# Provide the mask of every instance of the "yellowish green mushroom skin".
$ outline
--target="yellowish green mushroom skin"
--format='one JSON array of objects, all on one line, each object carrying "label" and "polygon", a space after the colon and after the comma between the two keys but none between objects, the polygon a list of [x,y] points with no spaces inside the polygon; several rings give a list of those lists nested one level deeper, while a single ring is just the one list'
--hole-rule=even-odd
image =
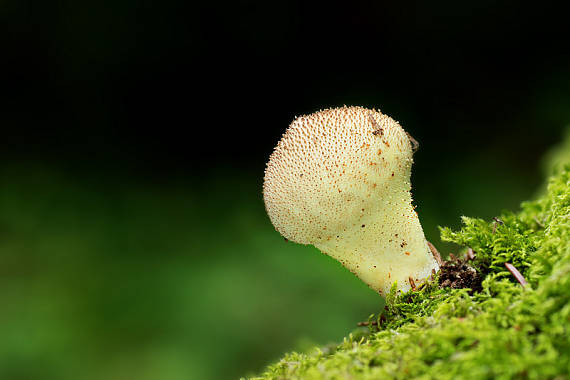
[{"label": "yellowish green mushroom skin", "polygon": [[407,134],[397,122],[378,111],[359,107],[342,107],[321,111],[297,118],[285,132],[271,156],[266,168],[263,190],[266,209],[275,228],[288,240],[303,244],[311,244],[338,261],[380,294],[387,294],[395,281],[400,292],[411,288],[410,279],[417,285],[439,267],[428,246],[416,212],[412,205],[410,178],[413,155],[412,145]]}]

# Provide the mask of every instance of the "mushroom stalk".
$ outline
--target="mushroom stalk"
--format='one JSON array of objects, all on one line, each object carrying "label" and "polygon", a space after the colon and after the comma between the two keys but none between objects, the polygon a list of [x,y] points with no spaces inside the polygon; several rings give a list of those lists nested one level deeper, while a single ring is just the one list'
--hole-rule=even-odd
[{"label": "mushroom stalk", "polygon": [[438,270],[438,266],[428,246],[421,226],[418,217],[411,204],[412,199],[409,191],[405,190],[406,184],[392,184],[398,187],[402,187],[401,195],[378,201],[377,207],[361,217],[362,225],[356,225],[331,239],[327,241],[318,242],[314,244],[318,249],[334,258],[372,288],[382,294],[387,294],[390,290],[392,283],[397,282],[399,290],[405,292],[411,288],[410,278],[417,284],[431,275],[432,269]]},{"label": "mushroom stalk", "polygon": [[409,136],[397,122],[378,111],[357,107],[344,107],[322,111],[296,119],[285,133],[271,156],[265,173],[264,188],[264,199],[267,211],[273,224],[280,233],[289,240],[303,244],[311,244],[340,262],[380,294],[387,293],[395,281],[399,291],[406,291],[426,278],[439,267],[428,246],[416,212],[412,205],[410,178],[414,145]]}]

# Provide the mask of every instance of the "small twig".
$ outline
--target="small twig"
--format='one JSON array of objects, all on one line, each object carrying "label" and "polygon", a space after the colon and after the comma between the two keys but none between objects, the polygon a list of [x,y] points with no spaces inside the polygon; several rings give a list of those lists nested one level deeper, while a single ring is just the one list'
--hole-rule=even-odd
[{"label": "small twig", "polygon": [[450,262],[451,261],[457,261],[457,259],[453,253],[449,253]]},{"label": "small twig", "polygon": [[524,289],[527,284],[528,284],[524,277],[523,276],[513,265],[509,263],[504,263],[505,266],[509,271],[516,279],[522,286]]},{"label": "small twig", "polygon": [[439,266],[443,265],[443,261],[440,254],[433,244],[431,242],[427,241],[428,246],[430,249],[433,255]]},{"label": "small twig", "polygon": [[497,217],[496,217],[491,218],[495,221],[493,225],[493,228],[492,233],[495,234],[497,226],[497,223],[501,225],[504,225],[504,222],[500,219]]},{"label": "small twig", "polygon": [[411,286],[413,291],[417,290],[416,289],[416,285],[412,277],[409,277],[409,282]]}]

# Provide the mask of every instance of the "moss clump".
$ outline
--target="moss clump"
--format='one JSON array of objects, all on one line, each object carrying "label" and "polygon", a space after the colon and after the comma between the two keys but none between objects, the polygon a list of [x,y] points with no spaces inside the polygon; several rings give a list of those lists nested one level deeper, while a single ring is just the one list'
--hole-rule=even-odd
[{"label": "moss clump", "polygon": [[[441,287],[439,277],[417,289],[398,296],[394,291],[388,296],[385,310],[378,316],[371,316],[368,333],[352,333],[339,346],[320,349],[311,354],[290,353],[277,363],[269,366],[263,375],[251,379],[330,379],[427,378],[456,379],[491,378],[568,379],[570,369],[570,166],[564,166],[550,179],[546,193],[536,201],[523,203],[521,211],[517,214],[506,212],[499,217],[500,221],[489,221],[464,217],[462,230],[454,232],[448,228],[441,228],[442,240],[456,243],[475,252],[475,258],[469,262],[481,280],[479,289]],[[529,282],[524,289],[505,266],[505,262],[514,265]]]}]

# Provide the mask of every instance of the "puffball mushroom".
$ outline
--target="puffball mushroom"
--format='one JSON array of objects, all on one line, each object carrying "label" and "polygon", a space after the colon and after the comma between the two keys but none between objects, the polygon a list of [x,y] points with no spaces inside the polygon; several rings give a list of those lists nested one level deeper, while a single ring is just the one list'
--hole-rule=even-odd
[{"label": "puffball mushroom", "polygon": [[380,294],[386,294],[396,281],[398,291],[407,291],[439,269],[438,264],[429,248],[417,215],[412,204],[410,177],[413,158],[413,140],[396,121],[378,111],[359,107],[342,107],[324,110],[296,118],[283,135],[270,157],[265,172],[263,193],[266,210],[275,228],[288,240],[303,244],[312,244],[322,252],[334,258]]}]

